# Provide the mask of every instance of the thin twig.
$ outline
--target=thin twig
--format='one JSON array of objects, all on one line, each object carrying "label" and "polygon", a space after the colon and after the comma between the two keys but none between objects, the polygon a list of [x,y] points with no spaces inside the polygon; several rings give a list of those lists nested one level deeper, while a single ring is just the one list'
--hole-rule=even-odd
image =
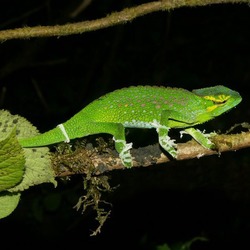
[{"label": "thin twig", "polygon": [[115,12],[105,17],[96,20],[71,23],[63,25],[47,26],[25,27],[0,31],[0,41],[4,41],[12,39],[25,39],[37,37],[55,37],[66,36],[76,34],[80,34],[109,27],[120,24],[124,24],[131,21],[136,18],[153,12],[160,11],[170,11],[168,10],[184,7],[204,6],[212,4],[235,3],[250,3],[250,0],[184,0],[162,0],[160,1],[156,1],[125,9],[119,12]]}]

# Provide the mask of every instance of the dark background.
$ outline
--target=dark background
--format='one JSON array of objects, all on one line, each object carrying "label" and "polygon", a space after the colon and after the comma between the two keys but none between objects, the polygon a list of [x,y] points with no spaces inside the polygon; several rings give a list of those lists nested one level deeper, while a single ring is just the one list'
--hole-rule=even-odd
[{"label": "dark background", "polygon": [[[182,87],[190,90],[220,84],[241,92],[243,99],[239,106],[228,113],[202,126],[208,131],[219,131],[224,132],[236,123],[249,122],[249,103],[248,84],[250,80],[250,8],[243,4],[222,4],[192,8],[182,8],[167,12],[156,12],[137,19],[126,24],[80,35],[73,35],[68,37],[36,38],[25,40],[10,40],[0,44],[0,106],[14,114],[22,115],[29,120],[43,132],[68,119],[91,101],[103,94],[121,87],[142,84]],[[83,193],[82,177],[74,176],[66,183],[59,180],[56,190],[52,185],[41,185],[23,192],[21,201],[12,215],[0,221],[0,232],[1,244],[7,242],[7,249],[23,246],[29,248],[50,246],[66,249],[79,247],[89,249],[104,247],[110,249],[127,249],[131,247],[139,249],[154,249],[158,245],[187,241],[197,236],[205,236],[210,241],[195,243],[192,249],[226,249],[232,246],[236,249],[249,243],[250,229],[250,196],[249,148],[235,152],[223,153],[220,157],[214,156],[179,162],[172,162],[165,165],[119,171],[109,172],[111,186],[120,186],[113,192],[104,197],[113,204],[110,217],[104,225],[101,234],[95,237],[90,237],[91,229],[96,229],[95,213],[89,209],[84,215],[72,208]],[[71,18],[70,14],[82,1],[45,0],[29,1],[10,0],[0,2],[0,29],[40,25],[51,25],[99,18],[111,13],[147,1],[93,1],[77,18]],[[137,138],[147,138],[138,130],[132,139],[147,146],[147,142]]]}]

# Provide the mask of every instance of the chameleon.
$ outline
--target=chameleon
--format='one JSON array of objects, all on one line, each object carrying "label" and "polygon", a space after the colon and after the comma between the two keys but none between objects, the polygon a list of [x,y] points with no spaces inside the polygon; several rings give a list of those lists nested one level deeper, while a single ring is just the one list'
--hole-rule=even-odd
[{"label": "chameleon", "polygon": [[190,91],[182,88],[144,85],[134,85],[136,86],[125,87],[106,94],[91,102],[67,121],[46,132],[32,137],[18,139],[22,147],[38,147],[45,146],[61,142],[69,143],[71,139],[79,138],[95,134],[105,133],[113,136],[115,147],[124,166],[129,167],[133,167],[133,159],[130,152],[133,143],[126,143],[125,129],[130,128],[154,128],[158,134],[158,140],[161,147],[174,158],[177,158],[177,145],[174,140],[169,137],[169,129],[185,129],[180,133],[187,133],[205,148],[214,149],[215,146],[209,138],[209,134],[205,134],[199,130],[194,128],[194,126],[208,121],[226,112],[235,107],[240,103],[242,99],[239,93],[224,86],[220,85],[198,89]]}]

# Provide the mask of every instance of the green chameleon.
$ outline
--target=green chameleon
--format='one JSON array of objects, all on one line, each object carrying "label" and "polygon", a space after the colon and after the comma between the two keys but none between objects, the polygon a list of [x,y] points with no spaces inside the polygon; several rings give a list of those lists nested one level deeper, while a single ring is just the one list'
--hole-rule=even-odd
[{"label": "green chameleon", "polygon": [[126,143],[125,132],[125,128],[155,128],[158,134],[159,139],[159,143],[172,157],[177,158],[176,144],[168,135],[170,128],[186,128],[183,132],[190,134],[193,138],[206,148],[213,149],[215,145],[208,139],[209,135],[204,134],[200,131],[193,128],[193,126],[203,123],[212,119],[231,109],[241,102],[242,99],[239,93],[221,85],[217,86],[193,90],[192,92],[181,88],[162,87],[154,86],[133,86],[116,90],[101,97],[93,101],[70,119],[64,123],[60,124],[55,128],[49,131],[34,137],[20,139],[20,144],[24,147],[35,147],[44,146],[64,141],[68,143],[72,139],[83,137],[94,134],[105,133],[113,135],[116,149],[124,166],[129,167],[133,166],[130,151],[132,147],[132,143]]}]

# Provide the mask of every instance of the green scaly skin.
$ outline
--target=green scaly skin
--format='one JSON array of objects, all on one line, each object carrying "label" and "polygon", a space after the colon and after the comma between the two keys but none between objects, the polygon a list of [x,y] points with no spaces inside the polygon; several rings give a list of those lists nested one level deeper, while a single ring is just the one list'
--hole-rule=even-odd
[{"label": "green scaly skin", "polygon": [[215,145],[202,133],[194,129],[193,126],[206,122],[228,111],[239,104],[242,99],[239,93],[221,85],[217,86],[194,90],[191,92],[181,88],[176,88],[152,86],[133,86],[113,91],[93,101],[70,119],[64,123],[49,131],[34,137],[28,138],[20,138],[20,144],[24,147],[35,147],[44,146],[57,143],[64,141],[69,142],[70,139],[79,138],[94,134],[105,133],[113,135],[115,143],[115,147],[124,165],[127,167],[132,167],[132,158],[130,152],[133,143],[126,143],[125,132],[125,128],[155,128],[158,134],[160,144],[172,157],[177,158],[176,143],[168,136],[169,128],[186,128],[185,132],[191,135],[203,146],[207,148],[212,149]]}]

